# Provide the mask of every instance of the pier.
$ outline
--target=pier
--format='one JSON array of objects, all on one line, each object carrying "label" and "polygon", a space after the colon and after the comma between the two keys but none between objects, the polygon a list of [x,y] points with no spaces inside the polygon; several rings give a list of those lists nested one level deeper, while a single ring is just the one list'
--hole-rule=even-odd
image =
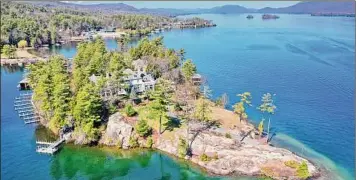
[{"label": "pier", "polygon": [[56,141],[54,142],[39,141],[36,141],[37,149],[36,147],[36,152],[41,153],[47,154],[51,154],[51,155],[55,153],[59,150],[61,146],[60,145],[65,142],[65,139],[61,138]]},{"label": "pier", "polygon": [[32,93],[21,93],[20,96],[15,98],[14,105],[15,110],[17,111],[20,118],[23,119],[25,124],[29,124],[36,123],[40,121],[40,118],[38,114],[34,111],[33,106],[31,101]]},{"label": "pier", "polygon": [[30,87],[28,78],[26,78],[22,79],[19,83],[18,88],[20,88],[20,90],[30,90]]},{"label": "pier", "polygon": [[40,60],[39,58],[23,58],[11,59],[1,58],[1,66],[6,65],[11,65],[9,66],[16,65],[21,66],[29,64],[33,64]]}]

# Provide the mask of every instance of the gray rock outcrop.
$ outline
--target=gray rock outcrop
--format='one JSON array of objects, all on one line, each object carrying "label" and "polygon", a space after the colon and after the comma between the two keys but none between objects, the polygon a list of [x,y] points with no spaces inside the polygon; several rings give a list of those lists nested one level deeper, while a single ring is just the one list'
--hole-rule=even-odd
[{"label": "gray rock outcrop", "polygon": [[106,130],[99,142],[99,144],[103,144],[109,146],[119,146],[123,148],[124,149],[128,149],[129,147],[129,138],[134,135],[134,127],[124,121],[124,117],[118,112],[109,117],[109,118]]},{"label": "gray rock outcrop", "polygon": [[[293,160],[298,162],[307,161],[309,172],[313,175],[317,173],[317,170],[315,166],[305,159],[300,157],[285,149],[270,146],[248,136],[241,143],[241,133],[230,130],[218,129],[214,130],[210,129],[199,131],[191,131],[189,140],[190,138],[192,156],[191,161],[203,167],[210,173],[220,175],[229,175],[236,174],[252,176],[256,176],[262,174],[263,171],[273,172],[272,175],[274,179],[297,179],[295,174],[296,170],[284,165],[284,162]],[[161,138],[157,144],[156,148],[174,155],[176,155],[178,151],[178,145],[179,137],[186,138],[186,131],[181,129],[175,133],[174,139],[167,139]],[[203,161],[199,158],[204,154],[212,159],[208,161]],[[225,137],[225,133],[231,134],[231,138]]]}]

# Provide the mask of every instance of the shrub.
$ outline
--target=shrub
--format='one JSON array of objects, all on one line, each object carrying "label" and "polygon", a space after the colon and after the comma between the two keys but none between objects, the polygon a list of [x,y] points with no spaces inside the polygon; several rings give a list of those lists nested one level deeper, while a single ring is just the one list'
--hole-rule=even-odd
[{"label": "shrub", "polygon": [[185,139],[184,139],[180,137],[179,136],[178,149],[178,156],[182,158],[185,157],[186,153],[187,155],[188,144]]},{"label": "shrub", "polygon": [[211,158],[204,153],[200,156],[200,160],[206,162],[211,160]]},{"label": "shrub", "polygon": [[138,121],[135,127],[136,132],[142,137],[146,137],[151,134],[151,129],[152,131],[151,127],[149,127],[145,120],[142,119]]},{"label": "shrub", "polygon": [[26,40],[22,40],[18,42],[18,47],[23,49],[24,48],[27,46],[28,46],[28,44]]},{"label": "shrub", "polygon": [[129,138],[129,144],[130,148],[135,148],[139,147],[138,141],[136,137],[132,136]]},{"label": "shrub", "polygon": [[306,178],[310,177],[309,171],[308,170],[308,166],[306,162],[304,160],[297,168],[297,176],[302,179],[308,179]]},{"label": "shrub", "polygon": [[148,148],[152,148],[153,142],[153,141],[152,137],[148,137],[146,143],[146,147]]},{"label": "shrub", "polygon": [[136,112],[133,107],[132,104],[128,103],[127,105],[126,103],[124,110],[126,115],[130,117],[134,116],[136,113]]},{"label": "shrub", "polygon": [[299,165],[299,163],[293,160],[288,161],[284,162],[285,165],[294,169],[296,169]]},{"label": "shrub", "polygon": [[114,105],[110,105],[108,111],[109,109],[109,114],[111,115],[117,112],[117,107]]},{"label": "shrub", "polygon": [[232,138],[230,134],[228,132],[227,134],[226,132],[225,137],[231,139]]},{"label": "shrub", "polygon": [[259,135],[262,136],[264,127],[264,119],[262,119],[259,124],[258,127]]}]

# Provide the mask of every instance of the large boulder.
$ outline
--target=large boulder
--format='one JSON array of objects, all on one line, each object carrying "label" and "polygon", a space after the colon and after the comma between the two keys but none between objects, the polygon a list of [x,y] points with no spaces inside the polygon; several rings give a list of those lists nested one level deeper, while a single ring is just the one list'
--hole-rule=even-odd
[{"label": "large boulder", "polygon": [[129,147],[129,141],[130,137],[134,135],[134,127],[124,121],[124,117],[118,112],[109,117],[109,118],[106,130],[99,142],[99,144],[103,144],[109,146],[118,146],[123,148],[124,149],[128,149]]}]

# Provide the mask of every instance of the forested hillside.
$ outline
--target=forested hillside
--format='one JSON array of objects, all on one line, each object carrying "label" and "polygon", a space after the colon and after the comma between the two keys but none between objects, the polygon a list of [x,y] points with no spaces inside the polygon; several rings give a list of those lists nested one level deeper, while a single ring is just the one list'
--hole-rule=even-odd
[{"label": "forested hillside", "polygon": [[[52,45],[67,37],[79,36],[83,31],[95,30],[102,28],[111,27],[142,31],[148,31],[162,26],[162,24],[173,23],[178,21],[179,19],[162,16],[139,14],[134,14],[122,13],[118,14],[99,12],[85,11],[74,8],[69,8],[65,6],[60,6],[20,2],[1,2],[1,44],[6,44],[17,45],[20,40],[25,40],[28,46],[39,47],[45,44]],[[202,22],[200,19],[193,19],[192,22],[196,23]]]}]

